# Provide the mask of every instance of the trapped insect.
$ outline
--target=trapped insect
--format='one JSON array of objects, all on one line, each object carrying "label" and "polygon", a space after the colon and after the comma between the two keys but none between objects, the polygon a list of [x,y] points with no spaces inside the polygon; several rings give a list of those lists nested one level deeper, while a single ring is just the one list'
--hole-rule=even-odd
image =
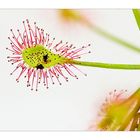
[{"label": "trapped insect", "polygon": [[47,33],[45,34],[44,30],[40,28],[36,25],[36,22],[34,22],[34,26],[32,27],[28,19],[25,21],[23,21],[23,25],[24,29],[23,33],[18,29],[16,34],[11,28],[12,37],[7,37],[10,41],[10,46],[11,47],[5,48],[11,52],[11,55],[7,57],[9,62],[13,65],[16,64],[16,68],[11,73],[11,75],[18,70],[20,70],[19,76],[15,79],[18,83],[22,75],[27,79],[27,87],[31,87],[31,91],[35,88],[36,92],[38,89],[38,84],[42,82],[46,88],[48,88],[50,83],[54,84],[56,80],[61,86],[60,76],[64,78],[66,82],[67,80],[68,82],[68,77],[64,75],[67,73],[74,78],[78,79],[77,75],[73,72],[73,68],[79,71],[85,75],[86,76],[81,70],[77,68],[74,64],[70,63],[70,61],[76,59],[80,59],[82,55],[89,53],[90,53],[90,51],[84,52],[82,51],[90,46],[90,44],[87,45],[77,49],[76,48],[73,44],[69,44],[68,42],[64,43],[63,42],[62,40],[56,43],[54,43],[56,38],[50,39],[50,35]]}]

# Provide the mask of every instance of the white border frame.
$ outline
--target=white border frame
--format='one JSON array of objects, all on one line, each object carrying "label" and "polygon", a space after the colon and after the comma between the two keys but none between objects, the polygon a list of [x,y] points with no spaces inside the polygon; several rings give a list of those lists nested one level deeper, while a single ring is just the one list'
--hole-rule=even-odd
[{"label": "white border frame", "polygon": [[[0,5],[0,8],[132,8],[140,8],[140,0],[93,0],[38,0],[40,1],[35,0],[31,1],[32,0],[21,0],[23,1],[15,0],[3,0]],[[45,138],[45,139],[52,140],[60,140],[58,139],[65,140],[101,140],[99,139],[106,140],[116,140],[125,139],[129,140],[133,139],[136,140],[140,138],[140,133],[138,132],[61,132],[57,131],[59,132],[13,132],[0,132],[0,139],[5,140],[31,140],[41,140]]]},{"label": "white border frame", "polygon": [[2,0],[0,4],[0,8],[140,8],[140,0],[19,0]]}]

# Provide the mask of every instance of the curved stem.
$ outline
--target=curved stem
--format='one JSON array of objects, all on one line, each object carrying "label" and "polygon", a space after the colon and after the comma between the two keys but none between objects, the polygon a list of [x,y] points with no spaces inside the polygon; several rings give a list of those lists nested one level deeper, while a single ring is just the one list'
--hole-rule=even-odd
[{"label": "curved stem", "polygon": [[95,25],[94,25],[88,21],[84,19],[82,19],[82,22],[89,28],[93,31],[97,33],[99,35],[107,39],[123,46],[124,47],[125,47],[134,51],[140,53],[140,46],[133,45],[133,44],[118,37],[110,33]]},{"label": "curved stem", "polygon": [[140,64],[134,64],[136,65],[132,64],[114,64],[108,63],[94,62],[89,62],[81,61],[73,60],[69,60],[71,61],[67,61],[67,63],[78,65],[83,66],[97,67],[100,68],[113,69],[117,69],[132,70],[140,70]]}]

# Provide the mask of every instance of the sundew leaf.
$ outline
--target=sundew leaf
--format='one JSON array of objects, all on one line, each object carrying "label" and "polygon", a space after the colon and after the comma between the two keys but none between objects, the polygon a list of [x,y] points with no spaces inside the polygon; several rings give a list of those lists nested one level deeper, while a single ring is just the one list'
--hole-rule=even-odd
[{"label": "sundew leaf", "polygon": [[133,9],[133,13],[135,17],[137,24],[140,30],[140,9]]}]

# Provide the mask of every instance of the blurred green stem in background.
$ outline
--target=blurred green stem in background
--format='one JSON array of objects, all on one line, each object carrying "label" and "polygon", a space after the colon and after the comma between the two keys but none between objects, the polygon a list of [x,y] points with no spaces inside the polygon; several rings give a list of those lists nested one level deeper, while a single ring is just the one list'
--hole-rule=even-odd
[{"label": "blurred green stem in background", "polygon": [[58,12],[60,12],[60,16],[66,21],[69,22],[73,21],[71,22],[79,22],[86,26],[87,27],[94,32],[103,37],[120,45],[131,50],[136,51],[134,52],[139,52],[140,54],[140,46],[137,46],[133,44],[118,37],[108,32],[94,24],[90,22],[91,21],[87,19],[86,16],[83,15],[79,12],[75,10],[67,9],[62,9]]},{"label": "blurred green stem in background", "polygon": [[111,34],[100,28],[96,26],[89,25],[90,29],[91,29],[98,34],[105,38],[117,43],[118,44],[119,44],[127,48],[140,53],[140,47],[135,45],[133,45],[133,44],[121,39],[122,38],[119,38]]},{"label": "blurred green stem in background", "polygon": [[133,13],[135,17],[139,30],[140,28],[140,9],[133,9]]}]

